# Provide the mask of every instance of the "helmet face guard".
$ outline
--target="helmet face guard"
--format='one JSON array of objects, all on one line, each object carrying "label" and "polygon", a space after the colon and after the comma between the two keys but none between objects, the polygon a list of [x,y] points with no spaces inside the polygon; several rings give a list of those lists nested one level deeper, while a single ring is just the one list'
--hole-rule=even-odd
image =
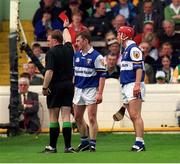
[{"label": "helmet face guard", "polygon": [[118,31],[118,35],[120,36],[120,40],[121,42],[128,39],[132,39],[134,35],[134,29],[128,26],[121,26]]},{"label": "helmet face guard", "polygon": [[120,40],[123,41],[129,39],[129,37],[124,33],[119,33],[120,37]]}]

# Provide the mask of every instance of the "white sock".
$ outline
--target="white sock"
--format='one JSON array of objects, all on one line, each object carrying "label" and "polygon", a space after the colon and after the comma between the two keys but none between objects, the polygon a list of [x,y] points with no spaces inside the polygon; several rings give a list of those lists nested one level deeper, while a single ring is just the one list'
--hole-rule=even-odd
[{"label": "white sock", "polygon": [[139,137],[136,137],[136,141],[139,141],[143,143],[144,144],[145,144],[143,138]]}]

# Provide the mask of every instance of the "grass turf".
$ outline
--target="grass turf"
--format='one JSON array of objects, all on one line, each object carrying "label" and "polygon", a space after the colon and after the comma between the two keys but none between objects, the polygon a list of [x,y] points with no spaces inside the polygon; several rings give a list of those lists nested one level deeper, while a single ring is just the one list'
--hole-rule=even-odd
[{"label": "grass turf", "polygon": [[[14,137],[4,138],[0,137],[0,163],[9,163],[13,162],[20,163],[55,163],[53,162],[60,163],[119,163],[150,163],[154,162],[159,163],[169,163],[180,162],[179,148],[180,146],[180,134],[145,134],[146,147],[147,151],[137,153],[128,151],[134,142],[134,135],[130,134],[116,134],[104,133],[102,134],[98,134],[97,145],[97,152],[82,152],[78,153],[68,154],[63,153],[63,147],[64,147],[62,135],[60,135],[58,142],[58,153],[54,154],[45,154],[39,153],[44,147],[48,142],[48,135],[44,134],[39,135],[37,139],[35,135],[28,135],[26,134]],[[73,135],[72,142],[74,147],[79,144],[79,135]]]}]

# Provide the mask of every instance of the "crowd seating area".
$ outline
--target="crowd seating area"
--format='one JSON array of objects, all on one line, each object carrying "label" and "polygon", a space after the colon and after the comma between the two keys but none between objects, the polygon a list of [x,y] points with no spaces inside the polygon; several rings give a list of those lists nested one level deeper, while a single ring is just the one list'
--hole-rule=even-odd
[{"label": "crowd seating area", "polygon": [[[34,14],[32,20],[22,21],[22,25],[29,45],[34,45],[34,43],[39,43],[44,53],[48,50],[46,40],[49,32],[55,29],[63,30],[63,20],[62,15],[68,18],[70,22],[69,28],[75,52],[78,50],[75,43],[75,37],[77,33],[83,30],[89,30],[92,36],[92,45],[105,56],[107,51],[112,51],[117,57],[117,61],[121,55],[119,49],[120,45],[116,46],[116,50],[113,45],[117,44],[116,37],[119,27],[125,25],[133,27],[135,31],[134,40],[137,43],[144,54],[145,62],[146,76],[145,83],[180,83],[180,50],[179,46],[180,34],[180,3],[173,0],[159,0],[155,1],[147,0],[142,1],[136,0],[128,0],[124,1],[120,0],[93,1],[85,0],[69,0],[65,1],[61,0],[53,0],[49,1],[43,0],[39,0],[39,7]],[[2,21],[2,27],[0,33],[0,58],[0,85],[9,85],[9,45],[8,41],[9,29],[9,21]],[[19,74],[27,72],[28,62],[30,61],[26,55],[18,50]],[[111,38],[109,38],[109,31],[112,31]],[[39,73],[37,69],[36,73]]]}]

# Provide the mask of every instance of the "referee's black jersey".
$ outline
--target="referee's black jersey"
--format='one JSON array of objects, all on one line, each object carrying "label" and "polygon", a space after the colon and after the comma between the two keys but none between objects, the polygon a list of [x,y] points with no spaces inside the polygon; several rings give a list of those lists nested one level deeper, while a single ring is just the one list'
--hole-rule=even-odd
[{"label": "referee's black jersey", "polygon": [[72,80],[73,76],[73,59],[74,53],[72,45],[70,42],[66,42],[68,43],[58,45],[52,48],[47,52],[46,57],[46,70],[53,70],[53,76],[51,82],[52,83],[56,83],[61,81]]}]

